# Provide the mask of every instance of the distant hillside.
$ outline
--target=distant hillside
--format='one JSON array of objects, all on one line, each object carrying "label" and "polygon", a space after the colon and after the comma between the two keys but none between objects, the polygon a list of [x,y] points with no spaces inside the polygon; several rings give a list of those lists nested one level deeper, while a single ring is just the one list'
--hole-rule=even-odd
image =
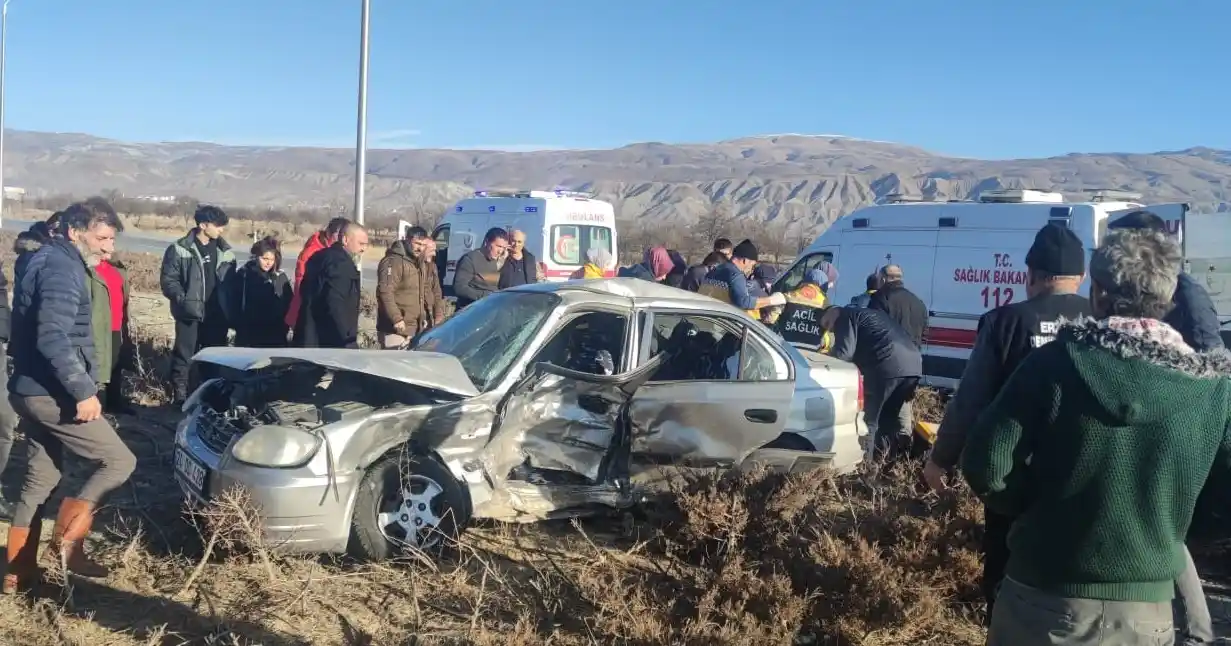
[{"label": "distant hillside", "polygon": [[[369,153],[368,205],[385,211],[422,204],[439,211],[476,188],[551,188],[559,186],[594,191],[614,204],[622,218],[688,223],[724,201],[742,218],[802,220],[818,225],[893,192],[947,198],[970,198],[989,188],[1032,187],[1075,193],[1094,187],[1141,191],[1149,201],[1191,201],[1198,209],[1231,210],[1231,151],[1200,148],[1150,154],[1078,153],[1045,159],[985,160],[946,157],[904,145],[831,136],[775,135],[704,144],[639,143],[616,149],[525,152],[450,150],[374,150]],[[65,192],[82,195],[114,187],[128,195],[188,195],[225,204],[317,207],[349,204],[352,190],[353,151],[342,149],[225,146],[203,143],[125,143],[86,135],[10,131],[5,142],[6,184],[25,187],[33,196]]]}]

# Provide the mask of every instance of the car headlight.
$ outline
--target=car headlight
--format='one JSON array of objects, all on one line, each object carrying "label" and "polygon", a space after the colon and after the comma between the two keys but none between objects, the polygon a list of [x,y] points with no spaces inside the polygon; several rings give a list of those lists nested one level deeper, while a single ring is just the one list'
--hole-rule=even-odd
[{"label": "car headlight", "polygon": [[285,468],[301,466],[306,463],[315,455],[321,443],[319,436],[298,429],[280,426],[259,426],[244,434],[233,445],[231,451],[233,457],[240,462],[256,466]]},{"label": "car headlight", "polygon": [[175,444],[179,446],[187,446],[187,432],[192,420],[196,415],[194,413],[189,415],[184,415],[176,425],[175,440]]}]

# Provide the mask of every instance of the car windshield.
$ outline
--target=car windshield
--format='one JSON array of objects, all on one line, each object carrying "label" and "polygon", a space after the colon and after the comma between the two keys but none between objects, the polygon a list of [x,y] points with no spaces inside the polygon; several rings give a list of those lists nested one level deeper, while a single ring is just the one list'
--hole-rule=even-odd
[{"label": "car windshield", "polygon": [[457,358],[478,390],[485,391],[500,378],[521,353],[559,302],[559,298],[553,294],[508,291],[494,293],[468,306],[439,326],[421,335],[413,349],[448,354]]}]

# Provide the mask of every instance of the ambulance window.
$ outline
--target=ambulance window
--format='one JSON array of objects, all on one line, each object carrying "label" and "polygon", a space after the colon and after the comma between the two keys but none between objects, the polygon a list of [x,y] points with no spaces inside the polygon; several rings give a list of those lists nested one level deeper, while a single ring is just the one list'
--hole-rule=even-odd
[{"label": "ambulance window", "polygon": [[578,266],[583,264],[586,254],[590,248],[602,248],[610,252],[612,247],[611,230],[607,227],[587,225],[554,225],[551,230],[551,242],[550,257],[555,264]]},{"label": "ambulance window", "polygon": [[795,290],[803,283],[808,272],[815,268],[822,262],[832,262],[833,256],[832,252],[819,252],[805,257],[802,261],[798,261],[778,282],[774,287],[774,291],[787,292]]},{"label": "ambulance window", "polygon": [[450,227],[446,225],[440,228],[434,233],[433,237],[436,242],[438,252],[447,251],[449,243],[450,233]]}]

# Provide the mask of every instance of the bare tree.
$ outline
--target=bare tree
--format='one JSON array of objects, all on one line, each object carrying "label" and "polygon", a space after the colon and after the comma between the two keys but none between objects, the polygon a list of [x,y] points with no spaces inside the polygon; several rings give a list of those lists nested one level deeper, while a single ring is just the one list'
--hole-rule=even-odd
[{"label": "bare tree", "polygon": [[697,251],[703,250],[707,251],[711,249],[714,241],[719,237],[730,236],[738,218],[728,203],[715,203],[705,215],[701,216],[693,228],[693,239]]}]

